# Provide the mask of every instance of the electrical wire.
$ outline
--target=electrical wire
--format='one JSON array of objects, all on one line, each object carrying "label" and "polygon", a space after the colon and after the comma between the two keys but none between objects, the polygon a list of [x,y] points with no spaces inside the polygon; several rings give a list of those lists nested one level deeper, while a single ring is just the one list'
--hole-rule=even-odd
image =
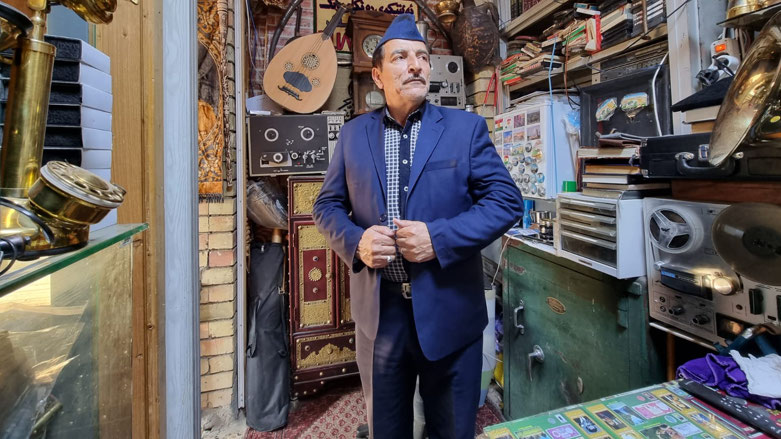
[{"label": "electrical wire", "polygon": [[[551,56],[551,59],[549,67],[548,78],[550,101],[550,120],[551,130],[550,132],[553,146],[552,153],[554,158],[558,156],[556,144],[556,139],[557,135],[554,124],[556,119],[554,113],[555,108],[552,89],[552,76],[553,58],[556,51],[556,41],[554,40]],[[553,159],[554,171],[554,175],[559,176],[557,166],[558,159]]]},{"label": "electrical wire", "polygon": [[11,201],[4,197],[0,197],[0,206],[1,206],[15,210],[19,212],[28,218],[39,227],[44,239],[50,244],[54,243],[55,239],[54,234],[49,226],[35,213]]},{"label": "electrical wire", "polygon": [[[9,240],[5,238],[0,238],[0,241],[5,242],[12,250],[12,255],[9,263],[4,269],[0,270],[0,276],[1,276],[8,272],[13,265],[16,261],[18,256],[18,251],[15,245]],[[0,264],[5,258],[4,253],[0,250]]]},{"label": "electrical wire", "polygon": [[651,84],[652,102],[654,110],[655,120],[657,131],[658,136],[663,136],[660,123],[659,119],[659,115],[657,102],[655,89],[656,85],[656,80],[657,76],[664,64],[669,54],[669,50],[664,56],[658,66],[652,78]]},{"label": "electrical wire", "polygon": [[501,268],[501,263],[503,255],[510,240],[510,238],[507,238],[501,249],[499,257],[499,263],[497,264],[497,268],[493,277],[491,285],[496,287],[496,278]]},{"label": "electrical wire", "polygon": [[[567,67],[569,56],[569,48],[566,48],[565,51],[564,74],[564,85],[565,95],[569,105],[572,110],[576,110],[575,106],[580,109],[580,104],[572,99],[568,93],[569,89],[568,82],[568,74],[567,76],[568,71]],[[580,94],[580,90],[578,89],[577,84],[573,83],[573,84],[578,91],[578,94]]]},{"label": "electrical wire", "polygon": [[[257,50],[259,37],[254,18],[254,15],[251,7],[250,0],[246,0],[247,35],[247,41],[250,54],[249,58],[251,67],[249,78],[250,84],[250,89],[252,89],[252,84],[257,68],[255,64],[255,57]],[[250,35],[250,27],[252,30],[252,35]]]}]

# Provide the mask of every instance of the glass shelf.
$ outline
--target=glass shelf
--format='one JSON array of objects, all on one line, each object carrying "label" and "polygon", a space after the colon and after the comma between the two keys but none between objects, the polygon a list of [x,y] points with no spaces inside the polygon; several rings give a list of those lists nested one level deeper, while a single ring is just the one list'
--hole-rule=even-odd
[{"label": "glass shelf", "polygon": [[91,438],[130,439],[132,431],[132,367],[133,251],[132,236],[147,229],[145,224],[111,226],[91,233],[91,239],[85,247],[68,253],[15,264],[10,272],[0,278],[0,436],[4,439],[50,439]]},{"label": "glass shelf", "polygon": [[133,235],[147,229],[147,224],[121,224],[107,227],[90,233],[90,240],[84,248],[59,255],[47,257],[43,257],[33,261],[17,261],[9,272],[0,277],[0,297],[39,279],[75,263],[116,243],[127,239]]}]

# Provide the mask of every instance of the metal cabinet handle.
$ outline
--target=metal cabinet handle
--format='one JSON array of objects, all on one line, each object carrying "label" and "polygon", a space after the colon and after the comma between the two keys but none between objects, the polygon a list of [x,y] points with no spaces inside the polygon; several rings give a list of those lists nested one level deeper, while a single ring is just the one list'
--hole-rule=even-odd
[{"label": "metal cabinet handle", "polygon": [[523,300],[519,300],[519,305],[514,310],[514,323],[515,327],[519,330],[520,334],[523,335],[525,334],[525,326],[521,323],[519,323],[519,312],[524,310],[525,305]]},{"label": "metal cabinet handle", "polygon": [[544,363],[544,353],[539,345],[534,345],[533,351],[527,355],[528,362],[528,366],[529,382],[533,381],[532,370],[534,363]]}]

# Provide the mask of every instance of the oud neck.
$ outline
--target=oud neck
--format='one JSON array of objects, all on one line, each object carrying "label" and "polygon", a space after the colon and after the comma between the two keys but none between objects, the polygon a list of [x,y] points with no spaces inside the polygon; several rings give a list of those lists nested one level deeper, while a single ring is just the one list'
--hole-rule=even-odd
[{"label": "oud neck", "polygon": [[335,31],[337,26],[341,23],[343,15],[346,13],[347,9],[343,6],[341,4],[339,8],[333,17],[324,30],[322,35],[322,39],[326,40],[330,39]]}]

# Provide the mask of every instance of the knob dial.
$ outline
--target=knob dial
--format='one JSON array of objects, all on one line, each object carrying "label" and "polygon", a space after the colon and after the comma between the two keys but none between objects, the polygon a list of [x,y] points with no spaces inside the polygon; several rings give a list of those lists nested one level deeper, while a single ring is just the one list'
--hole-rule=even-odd
[{"label": "knob dial", "polygon": [[291,159],[296,160],[299,158],[299,153],[295,152],[291,152],[290,155]]},{"label": "knob dial", "polygon": [[272,161],[276,163],[280,163],[284,160],[284,156],[282,153],[278,152],[276,153],[274,153],[272,157]]},{"label": "knob dial", "polygon": [[704,325],[710,322],[710,318],[707,315],[703,314],[698,314],[692,319],[692,323],[696,324],[697,325]]},{"label": "knob dial", "polygon": [[712,290],[722,295],[729,295],[735,293],[735,285],[733,281],[729,278],[721,276],[712,278],[711,285]]},{"label": "knob dial", "polygon": [[669,313],[676,316],[683,314],[685,311],[685,309],[681,306],[674,306],[669,309]]}]

